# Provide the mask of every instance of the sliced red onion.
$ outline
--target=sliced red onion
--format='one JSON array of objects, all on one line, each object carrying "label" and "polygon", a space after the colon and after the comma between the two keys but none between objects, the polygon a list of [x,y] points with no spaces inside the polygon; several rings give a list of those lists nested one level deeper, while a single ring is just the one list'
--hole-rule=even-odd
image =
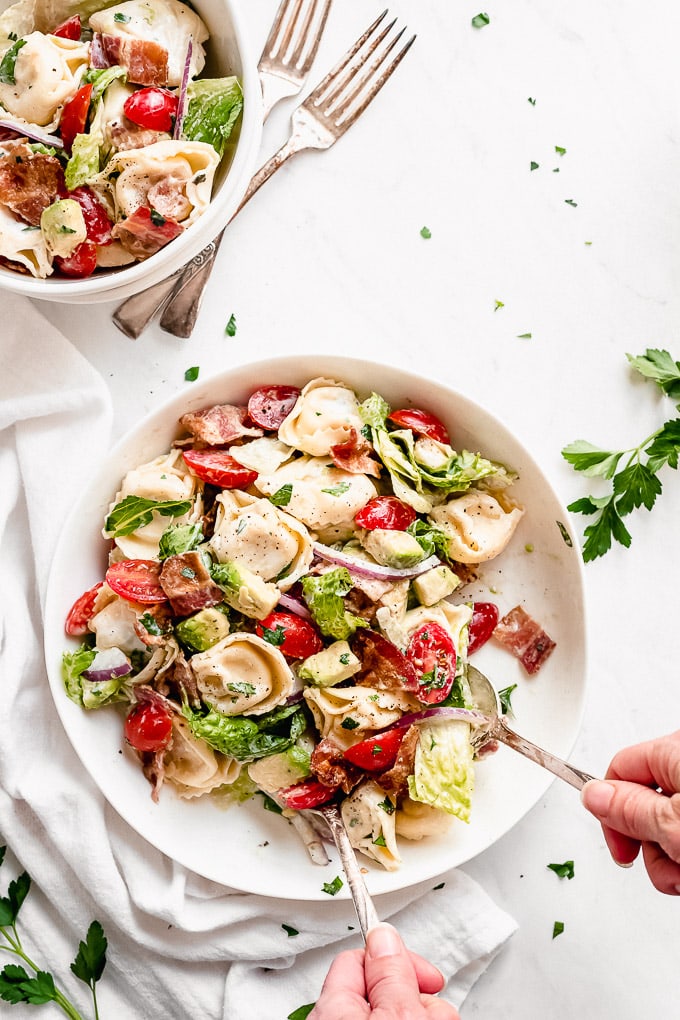
[{"label": "sliced red onion", "polygon": [[173,139],[176,140],[180,139],[184,119],[186,111],[187,90],[190,79],[190,71],[193,48],[191,37],[188,42],[187,50],[181,83],[178,95],[178,103],[177,110],[173,132]]},{"label": "sliced red onion", "polygon": [[90,50],[90,65],[96,69],[104,69],[112,65],[106,55],[101,34],[95,32],[91,41]]},{"label": "sliced red onion", "polygon": [[20,137],[25,137],[33,141],[41,143],[49,147],[60,148],[64,147],[62,140],[58,137],[41,130],[40,128],[34,125],[20,125],[12,121],[0,120],[0,129],[8,130],[15,133]]},{"label": "sliced red onion", "polygon": [[422,711],[405,715],[385,729],[406,728],[413,724],[434,718],[445,719],[452,719],[469,722],[473,726],[489,724],[490,720],[485,714],[475,710],[446,706],[428,708]]},{"label": "sliced red onion", "polygon": [[89,668],[83,671],[83,677],[92,682],[105,682],[125,676],[132,672],[132,666],[126,655],[119,648],[115,647],[97,652]]},{"label": "sliced red onion", "polygon": [[287,706],[299,703],[303,700],[303,689],[295,691],[286,699],[285,704]]},{"label": "sliced red onion", "polygon": [[279,600],[279,605],[285,609],[299,616],[304,619],[311,620],[312,618],[311,614],[303,602],[293,596],[282,594]]},{"label": "sliced red onion", "polygon": [[409,568],[394,568],[370,562],[339,550],[334,549],[317,542],[313,542],[313,549],[316,555],[325,560],[347,568],[350,572],[365,577],[376,579],[408,579],[416,577],[440,564],[440,559],[434,555]]}]

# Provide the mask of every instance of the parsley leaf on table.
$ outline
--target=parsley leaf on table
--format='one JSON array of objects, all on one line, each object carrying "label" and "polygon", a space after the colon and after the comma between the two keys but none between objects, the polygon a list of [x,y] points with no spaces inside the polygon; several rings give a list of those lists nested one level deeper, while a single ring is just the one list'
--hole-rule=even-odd
[{"label": "parsley leaf on table", "polygon": [[565,878],[570,879],[574,878],[574,860],[569,860],[562,863],[551,863],[546,866],[551,870],[560,878]]}]

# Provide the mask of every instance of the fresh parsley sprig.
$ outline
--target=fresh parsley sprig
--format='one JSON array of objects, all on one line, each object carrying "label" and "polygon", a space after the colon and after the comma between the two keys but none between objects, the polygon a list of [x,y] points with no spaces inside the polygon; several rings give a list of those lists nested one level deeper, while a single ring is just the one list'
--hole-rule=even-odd
[{"label": "fresh parsley sprig", "polygon": [[[632,538],[622,519],[640,506],[651,510],[663,489],[658,474],[664,465],[677,470],[680,451],[680,417],[667,421],[638,445],[625,450],[604,450],[580,439],[562,449],[562,455],[574,468],[589,477],[599,477],[612,483],[609,493],[601,496],[588,495],[569,504],[568,510],[593,517],[594,521],[584,529],[583,559],[587,562],[602,556],[611,548],[612,539],[629,548]],[[655,382],[666,395],[675,400],[680,399],[680,364],[665,350],[647,349],[643,356],[627,355],[629,362],[642,376]]]},{"label": "fresh parsley sprig", "polygon": [[[41,969],[26,953],[17,930],[17,918],[30,889],[31,879],[25,871],[9,883],[6,896],[0,897],[0,935],[4,941],[0,941],[0,949],[10,953],[22,960],[32,973],[20,964],[6,964],[0,973],[0,999],[13,1004],[24,1003],[38,1005],[54,1002],[70,1020],[85,1020],[74,1005],[56,985],[53,975]],[[106,962],[107,941],[100,923],[95,920],[90,924],[85,941],[80,942],[77,956],[71,965],[71,972],[91,989],[95,1020],[99,1020],[95,983],[101,978]],[[2,846],[0,850],[0,866],[4,861],[6,847]]]}]

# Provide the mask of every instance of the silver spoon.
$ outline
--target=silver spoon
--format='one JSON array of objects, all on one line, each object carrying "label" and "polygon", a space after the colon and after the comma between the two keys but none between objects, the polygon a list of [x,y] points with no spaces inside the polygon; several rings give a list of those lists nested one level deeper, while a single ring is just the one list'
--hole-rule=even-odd
[{"label": "silver spoon", "polygon": [[499,740],[551,772],[579,790],[589,781],[595,777],[573,766],[516,733],[509,727],[503,716],[498,695],[488,678],[473,666],[467,665],[467,677],[475,707],[488,718],[488,724],[483,724],[473,730],[472,743],[476,750],[492,739]]}]

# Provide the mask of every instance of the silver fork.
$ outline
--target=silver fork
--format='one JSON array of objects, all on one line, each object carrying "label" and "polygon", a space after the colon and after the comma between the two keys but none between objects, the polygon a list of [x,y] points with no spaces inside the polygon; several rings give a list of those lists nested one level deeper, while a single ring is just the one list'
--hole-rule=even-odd
[{"label": "silver fork", "polygon": [[[292,115],[292,130],[288,140],[253,177],[237,213],[270,177],[292,156],[306,149],[327,150],[351,127],[375,97],[399,65],[415,40],[415,34],[401,48],[394,52],[405,30],[392,33],[396,20],[383,24],[388,13],[386,9],[360,37]],[[224,231],[186,267],[168,302],[167,293],[162,303],[169,302],[160,322],[162,327],[176,336],[189,337],[193,329],[204,289],[210,274]]]},{"label": "silver fork", "polygon": [[[275,105],[282,100],[299,93],[314,62],[333,0],[281,0],[258,63],[258,70],[263,102],[263,122],[265,122]],[[196,272],[212,252],[215,241],[210,243],[186,265],[181,267],[167,278],[122,302],[113,315],[113,322],[131,339],[137,339],[146,326],[172,296],[173,289],[181,277],[192,269]]]}]

